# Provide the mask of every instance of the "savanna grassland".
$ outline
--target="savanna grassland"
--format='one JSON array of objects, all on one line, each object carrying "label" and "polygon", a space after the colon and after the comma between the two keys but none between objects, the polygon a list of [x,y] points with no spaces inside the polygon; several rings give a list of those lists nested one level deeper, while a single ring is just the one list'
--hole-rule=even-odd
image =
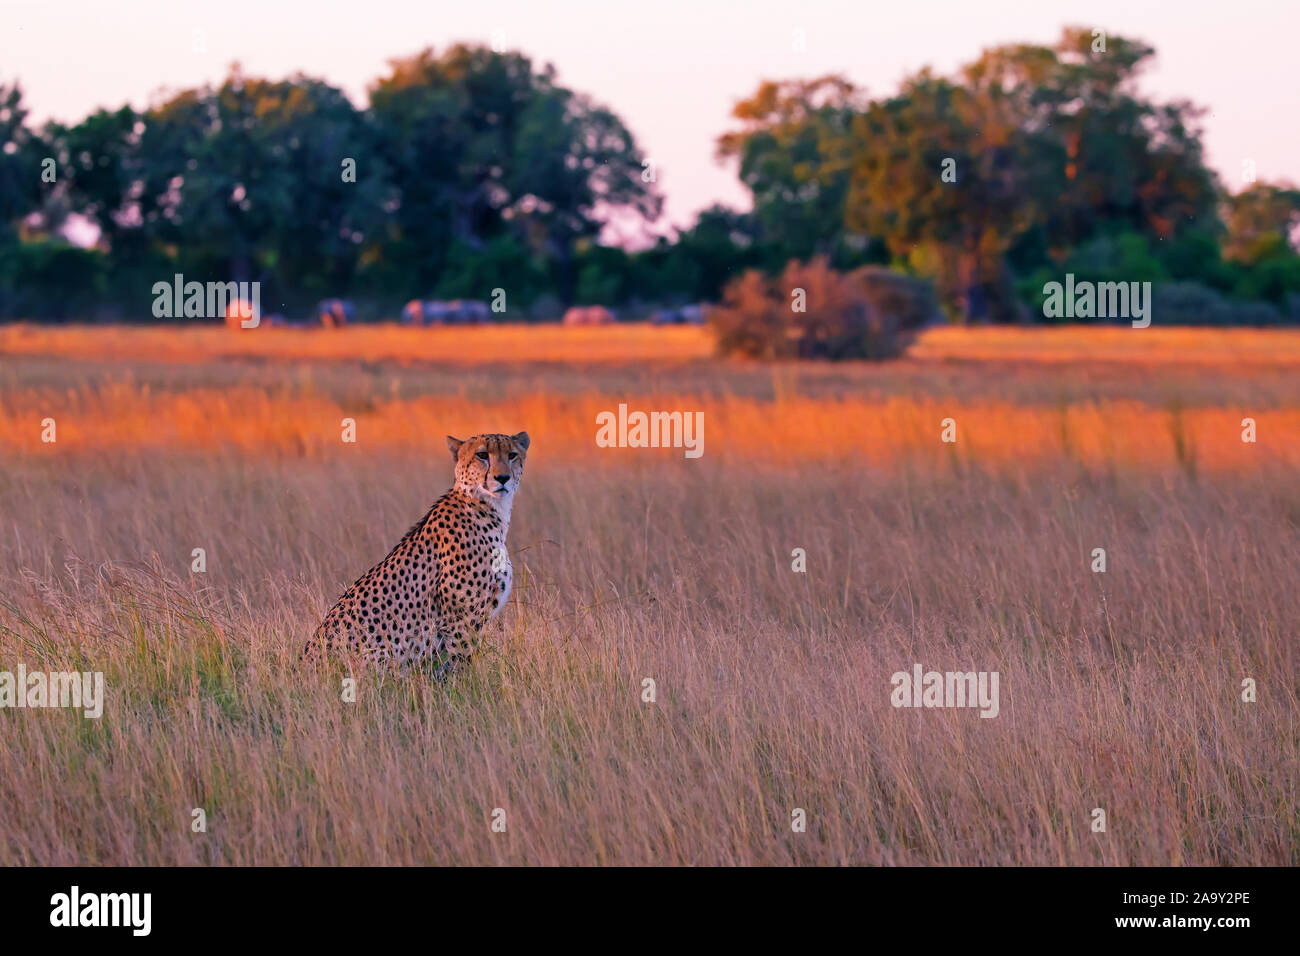
[{"label": "savanna grassland", "polygon": [[[0,710],[0,864],[1298,864],[1300,855],[1300,333],[1163,329],[939,330],[925,334],[904,359],[886,364],[754,365],[716,360],[699,329],[194,330],[0,327],[0,670],[103,670],[108,698],[99,721],[65,710]],[[390,549],[451,482],[443,435],[525,429],[533,443],[510,534],[516,589],[475,664],[449,681],[357,671],[357,702],[342,700],[343,665],[304,669],[296,660],[307,634],[342,590]],[[1000,672],[1000,714],[890,706],[890,676],[918,663],[927,669]],[[618,407],[705,412],[704,453],[596,447],[595,414]],[[207,833],[191,832],[192,809],[207,811]],[[791,832],[792,809],[807,811],[807,833]],[[341,442],[342,419],[356,420],[356,443]],[[1090,831],[1096,807],[1107,811],[1106,833]],[[505,810],[506,833],[491,832],[493,809]],[[1106,549],[1107,571],[1092,572],[1094,548]],[[1258,700],[1241,701],[1243,679],[1256,681]],[[1257,442],[1242,442],[1243,418],[1254,419]],[[806,573],[791,570],[794,548],[806,551]],[[205,549],[206,571],[192,572],[193,549]],[[939,441],[947,417],[958,441]]]}]

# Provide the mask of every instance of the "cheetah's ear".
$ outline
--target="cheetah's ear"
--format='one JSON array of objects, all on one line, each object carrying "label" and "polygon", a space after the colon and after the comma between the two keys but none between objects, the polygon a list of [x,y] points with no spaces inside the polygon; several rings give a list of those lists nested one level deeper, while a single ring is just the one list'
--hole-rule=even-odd
[{"label": "cheetah's ear", "polygon": [[526,431],[522,431],[510,437],[526,451],[529,447],[530,440]]},{"label": "cheetah's ear", "polygon": [[453,461],[457,461],[459,451],[464,442],[452,436],[448,435],[446,438],[448,447],[452,455]]}]

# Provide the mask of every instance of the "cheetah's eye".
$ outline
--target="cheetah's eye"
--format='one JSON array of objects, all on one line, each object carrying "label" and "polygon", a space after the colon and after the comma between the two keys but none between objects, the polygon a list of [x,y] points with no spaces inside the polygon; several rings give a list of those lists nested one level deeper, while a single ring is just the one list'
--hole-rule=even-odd
[{"label": "cheetah's eye", "polygon": [[507,459],[512,461],[517,458],[517,452],[510,452]]},{"label": "cheetah's eye", "polygon": [[487,461],[489,457],[488,453],[485,451],[479,451],[476,457],[483,461]]}]

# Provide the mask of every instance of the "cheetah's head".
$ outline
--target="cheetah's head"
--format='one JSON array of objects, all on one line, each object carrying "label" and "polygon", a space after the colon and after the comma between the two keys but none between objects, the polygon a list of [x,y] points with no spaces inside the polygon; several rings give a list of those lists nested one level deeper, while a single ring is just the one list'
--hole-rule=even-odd
[{"label": "cheetah's head", "polygon": [[455,486],[495,506],[508,505],[519,485],[530,440],[526,431],[514,435],[496,434],[477,435],[463,441],[447,435],[447,441],[455,466]]}]

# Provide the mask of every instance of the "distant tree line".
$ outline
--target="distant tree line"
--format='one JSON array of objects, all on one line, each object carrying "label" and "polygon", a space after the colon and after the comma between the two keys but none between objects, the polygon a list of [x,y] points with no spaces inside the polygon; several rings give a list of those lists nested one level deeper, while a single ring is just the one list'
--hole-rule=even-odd
[{"label": "distant tree line", "polygon": [[[18,85],[0,87],[0,317],[148,319],[152,284],[178,273],[204,281],[260,281],[263,310],[303,315],[321,298],[356,299],[362,317],[395,316],[410,298],[489,299],[494,288],[506,289],[510,319],[554,317],[569,304],[604,304],[637,315],[654,306],[718,299],[750,269],[776,280],[796,263],[817,262],[845,273],[879,265],[931,283],[938,306],[953,321],[1043,321],[1043,285],[1068,273],[1089,281],[1152,281],[1160,322],[1300,322],[1300,190],[1248,180],[1231,192],[1204,163],[1198,109],[1186,102],[1154,103],[1137,92],[1135,79],[1154,51],[1136,40],[1068,28],[1054,46],[1016,44],[988,50],[950,78],[922,70],[889,97],[871,98],[840,76],[766,83],[733,110],[738,126],[718,139],[718,157],[734,162],[753,200],[750,212],[711,206],[690,226],[635,252],[599,242],[606,222],[654,223],[663,207],[653,170],[620,117],[521,55],[462,45],[394,61],[362,109],[326,82],[300,75],[280,80],[249,77],[235,66],[220,86],[184,90],[147,109],[99,110],[75,124],[30,125]],[[94,225],[99,240],[85,249],[63,238],[76,216]]]}]

